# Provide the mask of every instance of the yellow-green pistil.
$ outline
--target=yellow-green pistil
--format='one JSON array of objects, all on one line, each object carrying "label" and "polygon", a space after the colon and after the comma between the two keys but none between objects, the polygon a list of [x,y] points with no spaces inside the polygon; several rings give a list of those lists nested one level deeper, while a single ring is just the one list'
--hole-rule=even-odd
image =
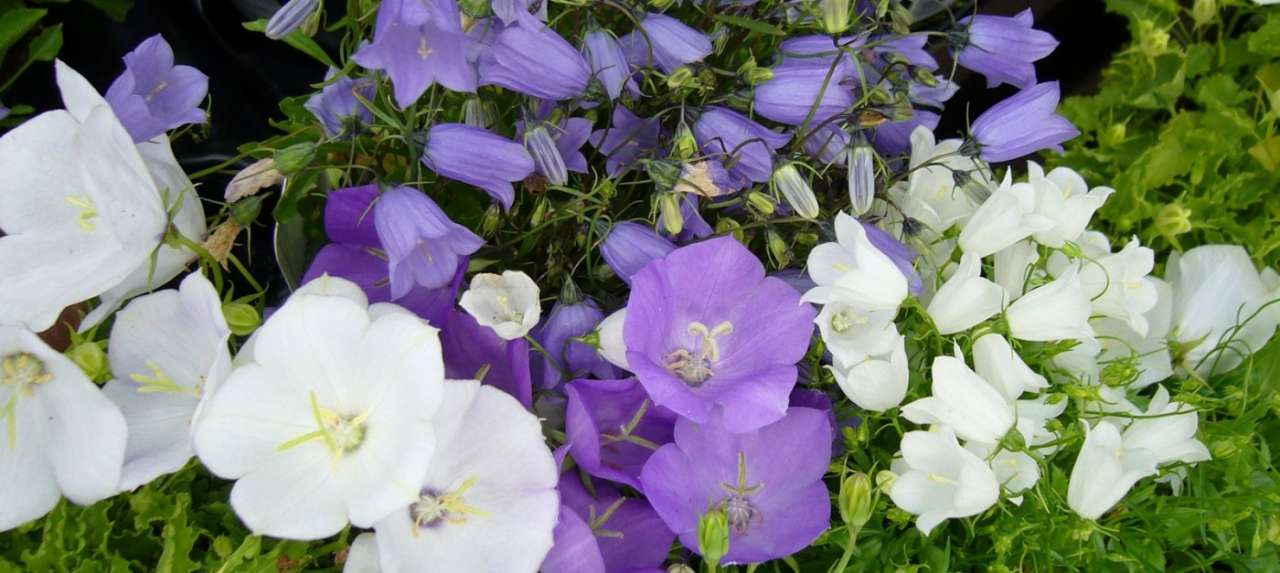
[{"label": "yellow-green pistil", "polygon": [[43,362],[31,354],[20,352],[5,357],[0,363],[0,386],[12,388],[10,396],[0,411],[0,419],[5,420],[8,438],[8,445],[11,450],[16,447],[16,405],[19,397],[31,397],[34,387],[52,380],[53,375],[48,372]]}]

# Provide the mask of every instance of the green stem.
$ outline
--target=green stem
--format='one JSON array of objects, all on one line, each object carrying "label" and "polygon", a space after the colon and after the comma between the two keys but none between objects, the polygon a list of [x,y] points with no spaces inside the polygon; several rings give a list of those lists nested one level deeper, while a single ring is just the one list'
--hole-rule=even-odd
[{"label": "green stem", "polygon": [[849,538],[844,551],[835,569],[835,573],[842,573],[846,568],[856,548],[856,542],[859,531],[858,529],[851,529],[849,532]]}]

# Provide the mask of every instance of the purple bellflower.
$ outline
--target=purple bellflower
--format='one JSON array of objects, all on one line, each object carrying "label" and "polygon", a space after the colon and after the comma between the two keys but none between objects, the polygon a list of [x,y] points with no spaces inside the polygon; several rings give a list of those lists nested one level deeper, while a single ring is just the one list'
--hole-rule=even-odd
[{"label": "purple bellflower", "polygon": [[326,135],[330,137],[349,136],[358,132],[361,126],[373,121],[373,115],[359,99],[372,100],[377,89],[372,81],[365,79],[356,80],[346,76],[333,80],[336,69],[330,68],[325,77],[326,82],[333,81],[317,94],[308,99],[305,106],[321,123]]},{"label": "purple bellflower", "polygon": [[740,181],[765,182],[769,180],[773,172],[774,151],[787,143],[791,136],[777,133],[737,112],[726,108],[711,106],[704,111],[693,126],[694,136],[705,153],[721,160],[733,176]]},{"label": "purple bellflower", "polygon": [[451,307],[446,313],[442,323],[436,323],[441,329],[441,343],[446,377],[450,379],[478,379],[483,384],[493,386],[513,396],[527,409],[532,408],[532,382],[530,370],[528,342],[523,339],[508,341],[501,338],[492,329],[481,325],[467,313]]},{"label": "purple bellflower", "polygon": [[174,64],[174,55],[171,46],[158,34],[145,40],[123,58],[127,69],[108,86],[105,98],[134,141],[138,143],[149,140],[181,125],[206,123],[207,119],[205,111],[197,106],[204,100],[208,90],[208,77],[193,67]]},{"label": "purple bellflower", "polygon": [[634,95],[641,94],[638,86],[631,74],[631,66],[619,41],[612,33],[604,30],[595,30],[587,33],[583,40],[581,50],[587,61],[593,77],[601,83],[610,100],[616,100],[621,94],[624,87]]},{"label": "purple bellflower", "polygon": [[765,278],[764,267],[754,255],[731,237],[720,237],[677,249],[662,259],[653,261],[633,276],[626,320],[623,328],[627,362],[655,403],[696,422],[706,422],[717,408],[723,408],[729,431],[744,432],[772,423],[784,416],[788,397],[797,379],[796,365],[809,348],[815,309],[800,302],[800,294],[780,279]]},{"label": "purple bellflower", "polygon": [[[804,548],[828,528],[831,504],[822,478],[831,459],[831,447],[833,432],[827,413],[818,410],[793,406],[782,419],[749,433],[735,433],[722,426],[720,414],[712,416],[706,424],[682,418],[675,425],[674,443],[664,446],[652,455],[641,473],[642,488],[654,508],[687,548],[698,550],[698,519],[711,507],[725,512],[730,526],[729,546],[723,564],[757,563],[790,555]],[[726,411],[725,421],[733,415]]]},{"label": "purple bellflower", "polygon": [[600,245],[601,256],[618,277],[628,284],[632,284],[632,277],[652,261],[663,258],[676,249],[674,244],[645,225],[632,222],[623,222],[613,225]]},{"label": "purple bellflower", "polygon": [[402,186],[386,190],[375,204],[375,227],[389,259],[392,296],[398,298],[405,296],[415,284],[430,288],[437,288],[449,283],[461,258],[472,254],[485,243],[482,239],[463,226],[453,223],[438,205],[422,192]]},{"label": "purple bellflower", "polygon": [[856,77],[857,69],[848,51],[857,49],[866,43],[864,37],[850,37],[835,39],[825,35],[808,35],[790,38],[782,42],[779,49],[783,56],[781,67],[792,68],[804,67],[825,70],[830,69],[837,56],[841,60],[836,65],[833,82]]},{"label": "purple bellflower", "polygon": [[658,154],[661,134],[661,123],[653,118],[640,118],[621,104],[614,108],[611,119],[611,124],[607,129],[597,130],[590,135],[589,142],[598,152],[606,156],[606,172],[611,177],[615,177],[623,173],[639,159],[652,157]]},{"label": "purple bellflower", "polygon": [[592,480],[590,493],[578,475],[569,473],[562,476],[558,487],[561,498],[561,518],[555,530],[555,544],[541,567],[542,573],[664,573],[662,567],[675,536],[648,503],[642,499],[624,497],[608,483]]},{"label": "purple bellflower", "polygon": [[431,127],[422,160],[427,167],[438,174],[482,188],[492,197],[500,202],[504,209],[509,209],[514,201],[514,189],[511,182],[521,181],[534,172],[535,166],[532,158],[522,145],[486,130],[465,124],[445,123]]},{"label": "purple bellflower", "polygon": [[803,145],[805,151],[816,160],[828,165],[845,161],[845,150],[851,146],[853,140],[849,133],[834,124],[828,124],[819,128],[804,140]]},{"label": "purple bellflower", "polygon": [[703,33],[684,24],[675,18],[661,14],[648,13],[640,24],[641,30],[636,30],[621,38],[620,42],[630,63],[638,67],[656,67],[666,74],[670,74],[683,65],[700,61],[712,52],[711,40]]},{"label": "purple bellflower", "polygon": [[527,123],[523,121],[516,122],[517,139],[521,139],[534,162],[536,171],[547,178],[550,183],[563,186],[567,181],[567,172],[587,173],[589,169],[586,159],[580,150],[590,136],[592,124],[590,120],[583,118],[568,118],[558,124],[540,120]]},{"label": "purple bellflower", "polygon": [[545,356],[537,355],[533,363],[534,378],[545,388],[553,388],[565,379],[590,374],[604,378],[610,377],[615,373],[612,365],[605,361],[592,346],[572,339],[590,334],[603,319],[604,314],[593,300],[587,299],[577,302],[557,301],[551,312],[533,332],[534,337],[557,362],[553,365]]},{"label": "purple bellflower", "polygon": [[912,65],[930,70],[938,69],[938,63],[925,47],[929,36],[922,33],[918,33],[884,39],[887,38],[883,36],[872,39],[881,42],[872,50],[883,57],[892,54],[898,55]]},{"label": "purple bellflower", "polygon": [[640,488],[640,473],[645,463],[657,448],[671,441],[676,415],[667,409],[653,404],[643,388],[635,379],[619,380],[582,380],[573,381],[565,386],[565,393],[568,398],[565,429],[570,452],[578,465],[589,474],[596,477]]},{"label": "purple bellflower", "polygon": [[[972,154],[975,150],[985,161],[993,163],[1011,160],[1045,149],[1062,150],[1061,144],[1079,135],[1080,131],[1066,118],[1055,113],[1060,97],[1059,84],[1055,81],[1037,84],[999,102],[980,115],[973,123],[970,131],[972,139],[966,150]],[[976,150],[971,145],[976,142]]]},{"label": "purple bellflower", "polygon": [[958,34],[964,38],[955,59],[959,65],[986,76],[989,89],[1005,82],[1024,90],[1036,84],[1035,62],[1047,56],[1055,50],[1059,42],[1049,33],[1033,28],[1033,15],[1029,8],[1012,17],[1006,17],[981,14],[960,19],[957,23],[963,30]]},{"label": "purple bellflower", "polygon": [[940,120],[940,115],[932,111],[915,109],[911,118],[895,122],[891,121],[878,125],[869,139],[875,149],[883,155],[890,156],[902,154],[910,150],[910,133],[917,127],[922,125],[932,131],[936,128]]},{"label": "purple bellflower", "polygon": [[[789,66],[784,64],[773,70],[773,78],[755,88],[755,111],[766,118],[785,124],[799,126],[809,120],[809,125],[816,125],[852,107],[855,101],[853,91],[842,85],[840,76],[825,68],[809,66]],[[816,111],[810,116],[816,102]]]},{"label": "purple bellflower", "polygon": [[391,79],[397,104],[404,108],[410,106],[432,85],[437,82],[453,91],[474,92],[477,86],[477,72],[468,57],[470,41],[462,29],[458,6],[454,0],[385,0],[379,9],[373,42],[360,49],[352,58],[356,63],[367,69],[384,70]]},{"label": "purple bellflower", "polygon": [[556,32],[525,11],[518,15],[516,24],[503,28],[494,39],[493,45],[479,57],[480,85],[498,85],[519,93],[548,100],[562,100],[574,97],[585,91],[590,77],[591,71],[584,57]]}]

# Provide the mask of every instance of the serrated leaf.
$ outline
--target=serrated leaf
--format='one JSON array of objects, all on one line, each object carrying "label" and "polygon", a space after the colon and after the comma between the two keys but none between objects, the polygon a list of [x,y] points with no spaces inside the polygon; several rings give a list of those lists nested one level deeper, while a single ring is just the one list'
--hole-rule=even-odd
[{"label": "serrated leaf", "polygon": [[1269,172],[1276,172],[1280,167],[1280,137],[1272,136],[1255,145],[1249,149],[1249,154],[1257,160],[1260,165]]}]

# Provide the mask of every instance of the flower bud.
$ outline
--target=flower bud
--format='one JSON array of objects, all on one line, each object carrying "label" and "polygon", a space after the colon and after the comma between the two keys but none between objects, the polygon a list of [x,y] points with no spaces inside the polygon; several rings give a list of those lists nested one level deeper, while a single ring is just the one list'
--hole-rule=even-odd
[{"label": "flower bud", "polygon": [[863,472],[854,472],[842,481],[838,495],[838,501],[841,518],[851,531],[856,531],[865,525],[869,520],[874,507],[870,478]]},{"label": "flower bud", "polygon": [[849,26],[850,14],[850,0],[820,0],[821,18],[822,27],[825,32],[833,35],[842,33]]},{"label": "flower bud", "polygon": [[875,153],[871,146],[864,143],[860,143],[850,148],[847,152],[847,165],[848,189],[853,212],[858,217],[870,210],[875,194],[875,172],[874,157]]},{"label": "flower bud", "polygon": [[233,204],[231,212],[231,216],[234,221],[241,226],[247,227],[255,221],[260,213],[263,202],[266,196],[259,195],[249,197]]},{"label": "flower bud", "polygon": [[680,198],[674,193],[664,193],[659,199],[659,208],[664,229],[669,235],[677,235],[683,230],[684,222],[683,214],[680,207]]},{"label": "flower bud", "polygon": [[566,165],[555,140],[549,132],[544,124],[539,123],[526,131],[524,135],[524,145],[533,159],[537,172],[546,177],[549,183],[559,186],[564,185],[567,181],[568,174]]},{"label": "flower bud", "polygon": [[536,201],[534,209],[530,217],[529,225],[532,227],[536,227],[544,221],[546,214],[548,203],[545,196],[543,196]]},{"label": "flower bud", "polygon": [[698,152],[698,145],[695,136],[686,124],[681,123],[677,130],[676,136],[674,140],[672,156],[678,160],[686,161],[695,156]]},{"label": "flower bud", "polygon": [[257,329],[261,322],[260,316],[256,308],[249,304],[238,302],[230,302],[223,305],[223,315],[231,332],[239,336],[247,336]]},{"label": "flower bud", "polygon": [[915,81],[927,87],[937,87],[941,83],[937,76],[929,70],[924,68],[915,68],[912,75]]},{"label": "flower bud", "polygon": [[799,171],[793,163],[786,163],[775,170],[771,178],[770,182],[777,192],[781,194],[796,213],[803,217],[811,219],[817,217],[820,211],[817,198],[808,182]]},{"label": "flower bud", "polygon": [[714,509],[709,511],[699,519],[697,532],[699,545],[698,552],[713,567],[718,566],[721,560],[727,553],[729,549],[729,526],[727,516],[723,510]]},{"label": "flower bud", "polygon": [[320,5],[320,0],[291,0],[276,11],[267,23],[265,30],[265,35],[272,40],[279,40],[300,27],[313,17]]},{"label": "flower bud", "polygon": [[766,216],[771,215],[776,211],[776,204],[773,199],[764,194],[757,191],[751,191],[746,196],[746,200],[747,204],[761,214]]},{"label": "flower bud", "polygon": [[273,157],[277,169],[286,176],[292,176],[308,165],[314,158],[316,154],[316,145],[311,142],[302,142],[276,151]]},{"label": "flower bud", "polygon": [[463,120],[465,124],[486,129],[490,127],[494,124],[496,116],[496,106],[491,102],[482,99],[478,97],[470,97],[465,100],[463,104]]},{"label": "flower bud", "polygon": [[1191,231],[1193,226],[1190,220],[1192,211],[1176,203],[1174,204],[1169,204],[1162,208],[1156,216],[1155,225],[1158,231],[1165,236],[1171,237]]},{"label": "flower bud", "polygon": [[697,82],[692,70],[686,66],[682,66],[674,71],[667,78],[667,86],[672,89],[676,89],[687,86],[690,86]]},{"label": "flower bud", "polygon": [[715,234],[721,234],[730,233],[739,243],[745,243],[745,235],[741,230],[741,226],[737,221],[727,217],[721,217],[716,221],[715,230]]},{"label": "flower bud", "polygon": [[105,381],[111,377],[111,371],[107,355],[98,343],[91,341],[80,341],[66,351],[66,356],[70,359],[93,381]]},{"label": "flower bud", "polygon": [[766,234],[767,247],[772,258],[777,264],[778,268],[785,268],[791,261],[791,253],[786,241],[782,239],[780,235],[773,230],[769,230]]},{"label": "flower bud", "polygon": [[500,206],[496,203],[492,203],[487,209],[482,217],[480,225],[480,230],[482,235],[488,237],[494,236],[499,226],[501,218]]}]

